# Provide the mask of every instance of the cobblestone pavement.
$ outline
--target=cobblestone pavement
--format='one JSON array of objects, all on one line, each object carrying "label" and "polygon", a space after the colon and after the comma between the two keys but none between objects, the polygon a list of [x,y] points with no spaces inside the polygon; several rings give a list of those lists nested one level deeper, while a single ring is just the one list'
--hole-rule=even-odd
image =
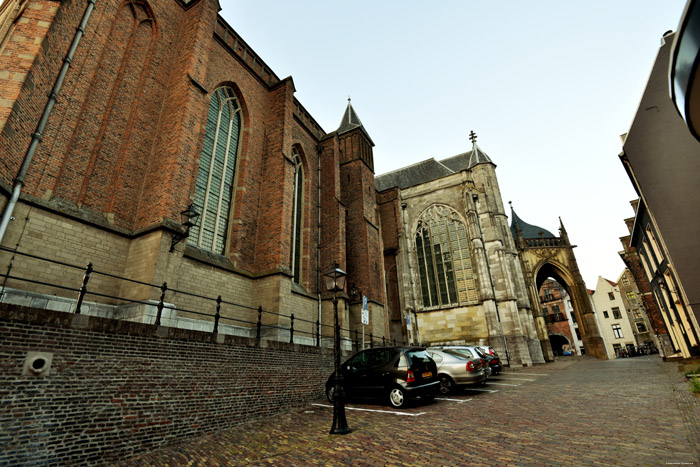
[{"label": "cobblestone pavement", "polygon": [[700,464],[700,398],[692,394],[677,364],[663,362],[657,355],[604,361],[586,357],[574,357],[543,365],[511,370],[491,379],[483,391],[467,391],[437,400],[429,405],[415,404],[399,411],[382,405],[348,403],[346,414],[352,433],[340,436],[328,434],[332,420],[332,408],[323,400],[265,421],[240,426],[228,431],[154,452],[123,464],[128,466],[217,465],[331,466],[336,465],[371,466],[481,466],[503,465],[570,466],[574,465],[621,466]]}]

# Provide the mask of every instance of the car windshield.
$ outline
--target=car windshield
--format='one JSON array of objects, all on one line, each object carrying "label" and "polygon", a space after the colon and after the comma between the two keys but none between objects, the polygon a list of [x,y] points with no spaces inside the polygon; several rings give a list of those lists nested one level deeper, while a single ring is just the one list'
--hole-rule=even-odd
[{"label": "car windshield", "polygon": [[411,351],[407,352],[407,356],[408,356],[411,362],[411,366],[415,366],[415,365],[423,363],[427,363],[431,360],[430,356],[427,351],[423,350],[419,351]]}]

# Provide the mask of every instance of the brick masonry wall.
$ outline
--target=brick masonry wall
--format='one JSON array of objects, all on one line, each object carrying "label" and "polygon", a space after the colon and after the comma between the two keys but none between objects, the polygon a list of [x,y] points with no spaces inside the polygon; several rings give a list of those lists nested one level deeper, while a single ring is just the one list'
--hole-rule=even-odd
[{"label": "brick masonry wall", "polygon": [[[0,396],[3,402],[0,408],[0,464],[16,465],[29,463],[104,464],[180,441],[269,416],[322,397],[325,381],[332,370],[333,359],[331,350],[251,339],[184,330],[0,304]],[[24,369],[29,352],[43,352],[51,357],[49,374],[37,376]]]}]

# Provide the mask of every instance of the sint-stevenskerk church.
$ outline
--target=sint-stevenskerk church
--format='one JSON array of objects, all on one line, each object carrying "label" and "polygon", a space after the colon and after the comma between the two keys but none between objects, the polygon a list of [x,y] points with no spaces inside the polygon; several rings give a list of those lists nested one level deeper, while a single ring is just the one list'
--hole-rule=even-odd
[{"label": "sint-stevenskerk church", "polygon": [[[332,298],[321,282],[323,275],[336,261],[348,274],[346,291],[340,301],[342,327],[361,331],[362,295],[367,297],[371,324],[364,329],[375,338],[427,344],[487,343],[508,356],[512,365],[528,365],[551,359],[551,352],[537,297],[538,284],[551,275],[571,291],[589,353],[595,353],[600,340],[590,318],[590,307],[563,224],[559,237],[520,221],[508,223],[493,163],[473,137],[470,151],[439,161],[431,160],[375,177],[372,140],[349,102],[337,130],[325,132],[296,97],[292,77],[280,79],[220,15],[217,0],[101,0],[91,14],[73,55],[67,56],[87,4],[49,0],[7,0],[0,10],[0,208],[13,214],[1,241],[0,268],[11,277],[3,282],[2,301],[70,312],[77,298],[60,287],[60,281],[79,285],[85,272],[59,266],[91,264],[105,274],[90,284],[112,298],[86,297],[83,313],[152,323],[159,290],[142,284],[162,284],[185,293],[165,295],[170,307],[161,324],[209,330],[211,321],[198,315],[198,297],[216,297],[238,306],[222,307],[220,333],[245,334],[253,331],[235,320],[254,321],[256,308],[296,317],[294,342],[316,346],[315,325],[332,323]],[[66,57],[71,64],[41,136],[35,133]],[[184,232],[180,214],[190,206],[200,214],[185,241],[172,241]],[[265,316],[266,338],[282,333],[286,325]],[[13,250],[55,260],[49,268],[25,256],[20,260]],[[40,140],[25,173],[21,173],[32,138]],[[109,275],[139,282],[126,283]],[[324,339],[333,335],[324,327]]]}]

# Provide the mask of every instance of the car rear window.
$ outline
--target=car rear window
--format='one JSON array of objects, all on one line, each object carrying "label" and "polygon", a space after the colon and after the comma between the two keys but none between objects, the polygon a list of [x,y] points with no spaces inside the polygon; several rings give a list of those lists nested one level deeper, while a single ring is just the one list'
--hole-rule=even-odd
[{"label": "car rear window", "polygon": [[422,363],[426,363],[430,362],[431,358],[428,352],[423,350],[424,351],[409,351],[406,353],[411,362],[411,367]]},{"label": "car rear window", "polygon": [[469,349],[445,349],[445,352],[448,353],[458,356],[463,356],[469,358],[474,358],[474,356]]}]

